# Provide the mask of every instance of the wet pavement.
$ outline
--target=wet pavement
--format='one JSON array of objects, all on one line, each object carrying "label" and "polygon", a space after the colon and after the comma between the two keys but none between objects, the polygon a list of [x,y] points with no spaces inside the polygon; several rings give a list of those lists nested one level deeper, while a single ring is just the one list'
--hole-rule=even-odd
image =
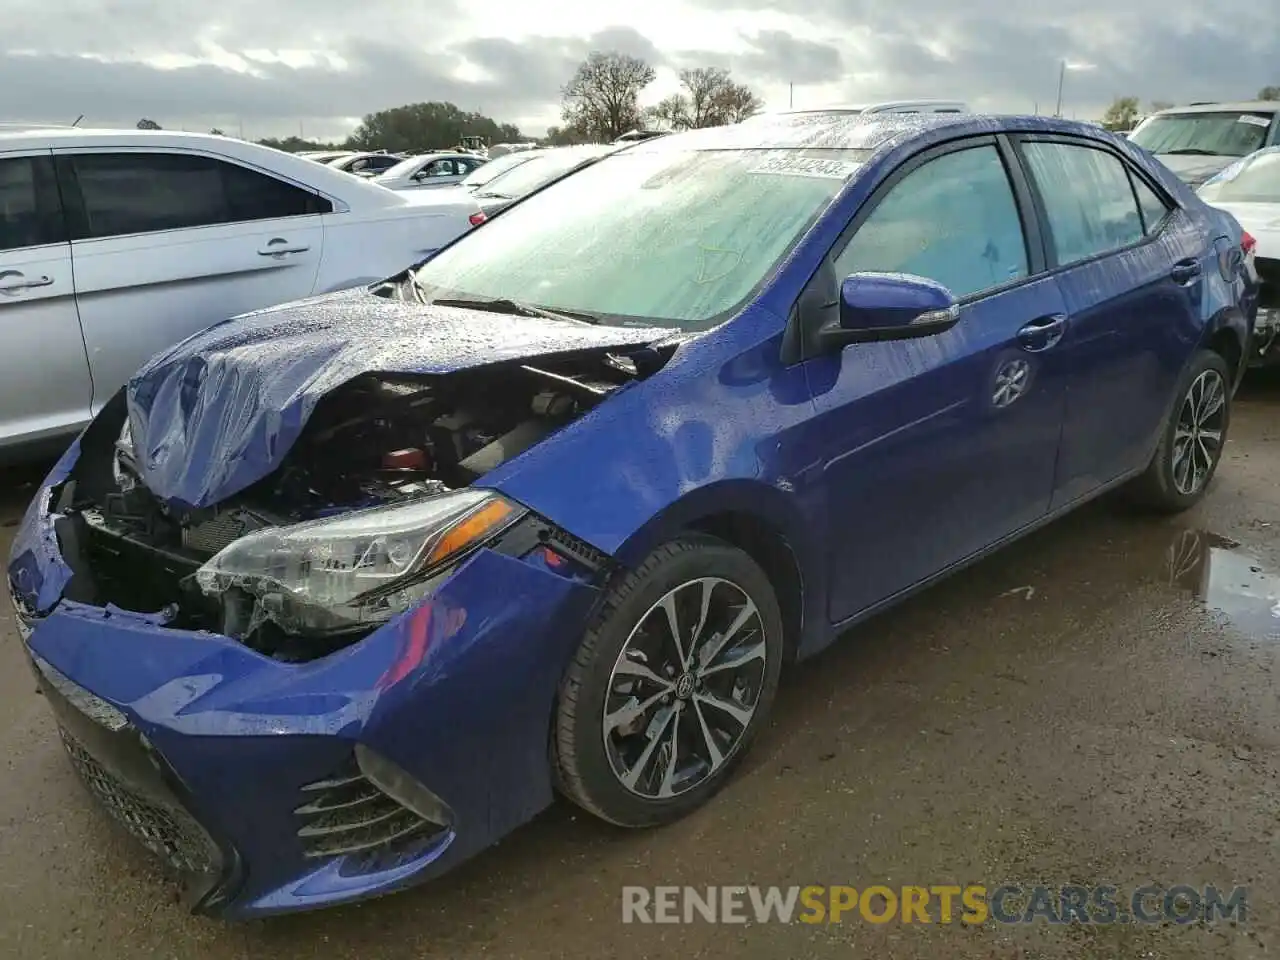
[{"label": "wet pavement", "polygon": [[[180,958],[184,960],[541,957],[842,957],[1254,957],[1280,949],[1280,699],[1280,379],[1248,384],[1236,408],[1228,454],[1208,500],[1176,521],[1135,517],[1108,500],[1061,521],[850,633],[843,643],[785,677],[774,720],[735,781],[711,805],[680,824],[654,833],[620,833],[563,804],[440,882],[358,907],[231,926],[186,915],[147,858],[91,805],[61,752],[42,701],[35,694],[7,608],[0,622],[0,956],[27,958]],[[1117,885],[1248,885],[1248,922],[1154,926],[873,925],[854,918],[838,925],[622,925],[623,885],[987,884],[989,890],[1005,881]],[[10,474],[0,488],[0,547],[6,556],[24,478]]]}]

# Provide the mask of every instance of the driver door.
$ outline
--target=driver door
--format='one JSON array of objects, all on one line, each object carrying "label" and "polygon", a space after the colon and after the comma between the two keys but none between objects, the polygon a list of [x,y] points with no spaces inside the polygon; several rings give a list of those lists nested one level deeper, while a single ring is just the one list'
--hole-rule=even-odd
[{"label": "driver door", "polygon": [[1053,278],[1043,275],[1043,255],[1036,236],[1023,180],[1011,177],[1015,162],[1004,141],[988,137],[951,143],[906,161],[863,206],[814,281],[835,286],[850,273],[873,271],[916,274],[945,284],[962,305],[959,323],[946,332],[927,338],[857,344],[805,361],[824,453],[823,480],[828,508],[831,621],[841,622],[925,581],[1047,515],[1064,412],[1066,375],[1058,346],[1066,330],[1065,303]]}]

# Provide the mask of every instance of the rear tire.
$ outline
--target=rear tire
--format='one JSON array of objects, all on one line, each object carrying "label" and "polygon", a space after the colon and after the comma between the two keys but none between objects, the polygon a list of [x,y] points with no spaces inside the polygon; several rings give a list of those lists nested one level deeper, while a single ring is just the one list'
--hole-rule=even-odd
[{"label": "rear tire", "polygon": [[1230,368],[1224,359],[1213,351],[1201,350],[1193,358],[1179,384],[1175,402],[1154,455],[1144,474],[1134,480],[1128,491],[1130,500],[1142,508],[1163,513],[1176,513],[1189,509],[1203,498],[1218,467],[1229,429],[1232,399]]},{"label": "rear tire", "polygon": [[557,784],[569,799],[600,818],[624,827],[649,827],[677,820],[708,801],[729,779],[768,717],[776,691],[783,657],[783,626],[780,608],[768,577],[748,554],[715,538],[695,535],[665,543],[608,592],[563,679],[557,704],[552,749]]}]

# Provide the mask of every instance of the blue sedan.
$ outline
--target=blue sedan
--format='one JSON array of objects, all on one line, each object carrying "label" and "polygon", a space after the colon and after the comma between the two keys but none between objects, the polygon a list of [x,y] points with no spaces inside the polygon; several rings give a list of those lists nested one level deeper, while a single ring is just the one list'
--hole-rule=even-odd
[{"label": "blue sedan", "polygon": [[194,909],[238,919],[357,900],[437,876],[527,821],[560,794],[625,828],[669,823],[707,802],[732,774],[768,718],[784,664],[820,651],[852,624],[1114,487],[1148,510],[1183,511],[1205,496],[1222,454],[1257,298],[1236,221],[1202,202],[1145,151],[1093,127],[1039,118],[808,116],[662,137],[624,149],[520,202],[416,268],[374,285],[223,322],[152,359],[81,435],[44,481],[17,535],[7,574],[28,653],[71,760],[95,798],[182,877]]}]

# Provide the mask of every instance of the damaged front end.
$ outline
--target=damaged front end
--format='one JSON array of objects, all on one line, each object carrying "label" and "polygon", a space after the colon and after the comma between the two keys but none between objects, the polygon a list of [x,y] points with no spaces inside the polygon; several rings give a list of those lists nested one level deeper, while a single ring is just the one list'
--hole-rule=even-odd
[{"label": "damaged front end", "polygon": [[364,373],[319,399],[297,439],[272,472],[212,507],[192,508],[161,500],[145,484],[122,396],[111,402],[82,438],[80,458],[66,481],[54,491],[58,540],[73,574],[64,594],[76,602],[160,614],[168,626],[224,634],[269,657],[293,663],[315,659],[343,648],[420,602],[451,569],[476,550],[520,528],[563,542],[561,552],[587,572],[598,570],[605,558],[497,493],[474,486],[483,476],[582,416],[639,375],[635,363],[622,354],[601,353],[568,361],[496,366],[440,375]]}]

